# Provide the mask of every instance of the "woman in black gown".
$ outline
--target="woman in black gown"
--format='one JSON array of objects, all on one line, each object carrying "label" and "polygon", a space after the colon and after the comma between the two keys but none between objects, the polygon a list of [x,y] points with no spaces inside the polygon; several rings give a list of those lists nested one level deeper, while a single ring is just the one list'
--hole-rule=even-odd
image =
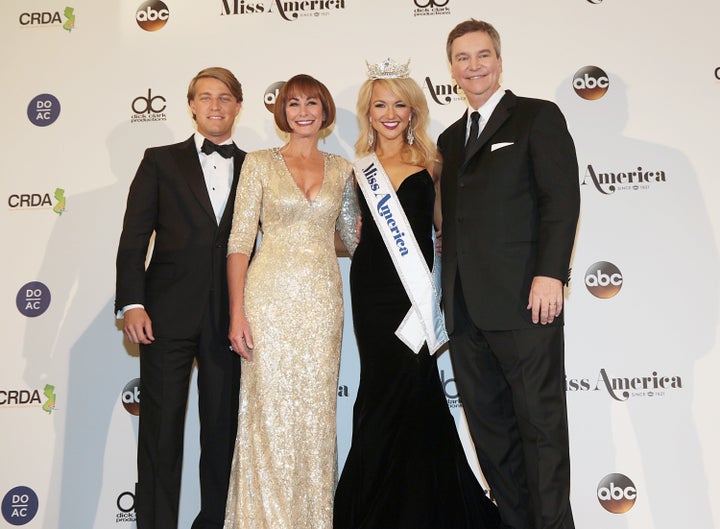
[{"label": "woman in black gown", "polygon": [[[438,376],[437,357],[429,355],[427,343],[417,355],[394,334],[411,304],[363,196],[359,193],[362,221],[360,241],[353,258],[350,275],[353,317],[361,364],[360,383],[354,410],[352,444],[336,490],[334,512],[334,529],[488,529],[499,527],[499,516],[494,505],[485,495],[468,464]],[[387,61],[371,69],[370,77],[361,87],[357,107],[361,133],[355,149],[359,157],[374,152],[385,170],[408,219],[428,267],[432,268],[434,249],[432,236],[433,224],[440,226],[439,212],[433,168],[436,152],[426,131],[429,119],[425,97],[417,83],[408,77],[407,66]]]}]

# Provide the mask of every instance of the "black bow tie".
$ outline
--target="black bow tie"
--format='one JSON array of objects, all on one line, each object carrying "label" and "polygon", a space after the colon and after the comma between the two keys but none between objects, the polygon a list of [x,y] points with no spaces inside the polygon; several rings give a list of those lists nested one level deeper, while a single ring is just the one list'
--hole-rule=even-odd
[{"label": "black bow tie", "polygon": [[213,152],[216,152],[225,158],[231,158],[234,154],[235,147],[232,143],[230,144],[218,145],[210,141],[206,138],[203,142],[201,148],[201,152],[206,153],[204,154],[209,155]]}]

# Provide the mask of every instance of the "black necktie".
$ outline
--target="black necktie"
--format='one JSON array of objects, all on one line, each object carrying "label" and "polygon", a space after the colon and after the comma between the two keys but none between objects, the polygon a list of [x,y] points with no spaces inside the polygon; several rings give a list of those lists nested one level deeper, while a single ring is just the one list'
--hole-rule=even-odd
[{"label": "black necktie", "polygon": [[234,144],[230,144],[218,145],[212,142],[205,138],[203,142],[201,147],[201,151],[207,155],[211,154],[212,152],[216,152],[225,158],[231,158],[234,153]]},{"label": "black necktie", "polygon": [[479,136],[479,126],[480,114],[476,111],[471,112],[471,124],[468,137],[465,148],[467,153],[477,141]]}]

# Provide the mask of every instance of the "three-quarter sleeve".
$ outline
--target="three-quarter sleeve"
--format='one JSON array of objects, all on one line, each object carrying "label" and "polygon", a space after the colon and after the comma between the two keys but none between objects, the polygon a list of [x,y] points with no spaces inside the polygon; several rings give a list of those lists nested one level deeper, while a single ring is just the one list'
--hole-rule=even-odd
[{"label": "three-quarter sleeve", "polygon": [[262,171],[263,166],[259,161],[256,153],[248,153],[244,161],[239,178],[235,200],[232,224],[228,244],[228,254],[240,253],[250,256],[258,231],[263,196]]},{"label": "three-quarter sleeve", "polygon": [[348,166],[345,172],[346,178],[342,198],[340,213],[336,223],[336,228],[348,252],[353,255],[357,245],[357,234],[356,229],[360,211],[356,193],[354,174],[351,166],[348,161]]}]

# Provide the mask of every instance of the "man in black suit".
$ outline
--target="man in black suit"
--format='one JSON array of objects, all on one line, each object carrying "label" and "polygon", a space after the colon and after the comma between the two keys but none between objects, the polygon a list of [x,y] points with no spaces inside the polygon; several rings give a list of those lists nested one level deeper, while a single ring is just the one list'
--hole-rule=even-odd
[{"label": "man in black suit", "polygon": [[566,403],[564,389],[563,286],[569,277],[569,266],[579,212],[578,168],[574,145],[560,110],[551,102],[519,97],[499,87],[502,70],[499,35],[490,24],[472,19],[457,25],[448,36],[447,51],[454,79],[467,96],[468,112],[439,136],[438,145],[443,161],[441,188],[443,220],[443,292],[452,361],[457,384],[480,463],[506,527],[529,529],[572,529],[574,525],[569,501],[570,477]]},{"label": "man in black suit", "polygon": [[[238,177],[245,154],[231,140],[232,129],[242,103],[242,87],[230,70],[215,67],[201,70],[189,85],[187,97],[198,131],[183,143],[147,149],[130,188],[117,257],[116,313],[124,318],[123,331],[129,341],[140,345],[140,418],[138,440],[138,477],[135,500],[138,529],[172,529],[177,527],[182,463],[184,424],[192,365],[197,360],[201,454],[200,471],[201,509],[191,528],[196,529],[222,528],[237,421],[240,366],[239,357],[230,350],[227,336],[229,325],[226,273],[226,253]],[[149,267],[144,266],[152,233],[156,234]]]}]

